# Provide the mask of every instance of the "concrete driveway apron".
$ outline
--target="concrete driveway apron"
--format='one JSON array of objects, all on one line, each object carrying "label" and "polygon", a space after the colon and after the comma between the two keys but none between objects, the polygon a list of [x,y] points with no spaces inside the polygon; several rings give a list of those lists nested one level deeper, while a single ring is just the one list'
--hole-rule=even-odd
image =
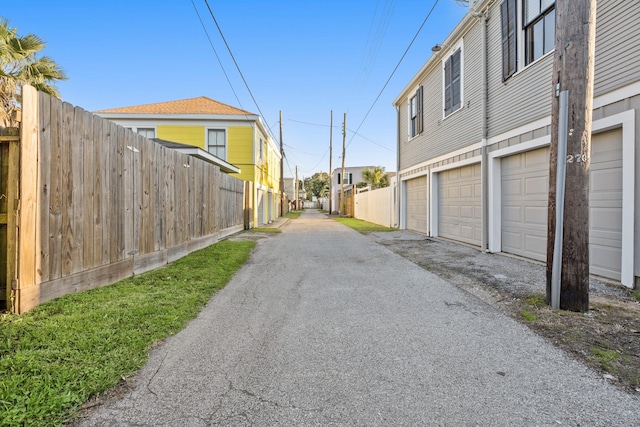
[{"label": "concrete driveway apron", "polygon": [[288,223],[282,233],[260,240],[252,258],[187,328],[152,351],[148,364],[133,378],[133,389],[122,398],[95,408],[82,426],[273,426],[477,426],[640,426],[640,400],[614,387],[518,323],[434,275],[313,209],[307,211],[299,218]]}]

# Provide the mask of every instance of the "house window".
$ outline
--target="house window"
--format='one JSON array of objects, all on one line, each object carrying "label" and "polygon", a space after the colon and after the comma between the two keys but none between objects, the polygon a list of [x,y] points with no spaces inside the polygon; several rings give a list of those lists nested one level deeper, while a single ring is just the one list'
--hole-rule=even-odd
[{"label": "house window", "polygon": [[444,90],[444,116],[447,116],[461,107],[461,50],[459,47],[446,61],[444,67],[444,79],[445,83]]},{"label": "house window", "polygon": [[155,129],[153,128],[137,128],[137,133],[149,139],[155,138]]},{"label": "house window", "polygon": [[525,36],[525,52],[526,66],[553,49],[555,45],[555,1],[551,0],[523,0],[523,28]]},{"label": "house window", "polygon": [[217,157],[221,159],[226,160],[226,135],[225,130],[217,129],[208,129],[207,138],[207,142],[208,152]]},{"label": "house window", "polygon": [[515,73],[517,68],[517,50],[516,37],[517,29],[516,0],[506,0],[500,5],[501,17],[502,45],[502,54],[503,80],[505,80]]},{"label": "house window", "polygon": [[[352,184],[353,178],[352,173],[345,173],[345,179],[344,183],[345,185],[349,185]],[[338,184],[341,184],[341,173],[338,173]]]},{"label": "house window", "polygon": [[413,97],[409,100],[409,136],[414,137],[423,132],[423,115],[422,111],[423,99],[423,88],[424,87],[420,86]]}]

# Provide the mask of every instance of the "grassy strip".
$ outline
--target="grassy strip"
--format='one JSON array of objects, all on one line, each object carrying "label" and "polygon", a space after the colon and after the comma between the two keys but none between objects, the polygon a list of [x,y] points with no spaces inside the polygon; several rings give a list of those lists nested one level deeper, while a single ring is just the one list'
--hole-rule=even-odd
[{"label": "grassy strip", "polygon": [[353,218],[335,217],[334,219],[339,222],[361,233],[376,232],[396,231],[396,229],[383,226],[376,224]]},{"label": "grassy strip", "polygon": [[274,233],[279,233],[283,232],[278,228],[272,227],[258,227],[250,230],[252,232]]},{"label": "grassy strip", "polygon": [[163,268],[130,278],[113,285],[77,294],[66,296],[44,304],[23,315],[3,315],[0,319],[0,426],[16,425],[43,426],[60,425],[70,420],[82,404],[93,395],[112,388],[124,377],[131,375],[146,363],[149,351],[154,343],[178,332],[197,315],[215,292],[225,286],[234,274],[248,259],[255,242],[235,242],[223,241],[189,255]]},{"label": "grassy strip", "polygon": [[296,219],[301,215],[302,211],[303,210],[298,210],[296,211],[291,211],[283,215],[283,217],[292,219]]}]

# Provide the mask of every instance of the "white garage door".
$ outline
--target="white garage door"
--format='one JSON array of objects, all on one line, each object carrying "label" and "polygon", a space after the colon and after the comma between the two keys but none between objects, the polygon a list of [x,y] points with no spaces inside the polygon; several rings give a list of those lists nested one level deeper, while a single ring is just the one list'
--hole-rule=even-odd
[{"label": "white garage door", "polygon": [[548,193],[549,149],[546,147],[535,150],[503,158],[501,162],[502,181],[501,186],[502,206],[501,210],[502,220],[502,251],[542,261],[546,260],[547,215],[548,207]]},{"label": "white garage door", "polygon": [[592,146],[590,176],[590,232],[589,236],[590,260],[590,269],[591,273],[621,281],[622,239],[622,132],[620,128],[612,131],[596,134],[592,137]]},{"label": "white garage door", "polygon": [[406,206],[406,229],[416,231],[423,233],[427,233],[427,176],[421,177],[406,181],[406,193],[407,197]]},{"label": "white garage door", "polygon": [[[549,152],[548,148],[542,148],[502,159],[501,171],[502,217],[502,251],[546,262],[546,252]],[[592,144],[590,178],[590,269],[591,273],[620,281],[622,225],[622,137],[620,129],[592,135]]]},{"label": "white garage door", "polygon": [[459,168],[444,171],[438,174],[438,235],[444,237],[475,245],[481,245],[482,237],[481,212],[481,168],[480,163]]},{"label": "white garage door", "polygon": [[261,190],[258,190],[257,195],[258,199],[257,208],[257,226],[260,226],[265,225],[265,212],[266,214],[265,207],[266,203],[265,202],[265,192]]}]

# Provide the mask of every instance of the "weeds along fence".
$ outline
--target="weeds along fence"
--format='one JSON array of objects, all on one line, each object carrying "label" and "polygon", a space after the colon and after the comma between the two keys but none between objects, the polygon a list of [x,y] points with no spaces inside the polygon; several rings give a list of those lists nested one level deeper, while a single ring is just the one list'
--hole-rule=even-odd
[{"label": "weeds along fence", "polygon": [[[63,295],[102,286],[161,266],[244,228],[245,182],[221,172],[218,166],[162,146],[116,124],[26,86],[23,90],[22,117],[19,146],[19,172],[15,178],[7,175],[8,188],[17,180],[17,194],[7,193],[6,231],[2,235],[6,254],[7,306],[17,313],[22,313],[44,302]],[[16,160],[7,152],[7,165]],[[3,150],[2,161],[4,171],[5,155]]]}]

